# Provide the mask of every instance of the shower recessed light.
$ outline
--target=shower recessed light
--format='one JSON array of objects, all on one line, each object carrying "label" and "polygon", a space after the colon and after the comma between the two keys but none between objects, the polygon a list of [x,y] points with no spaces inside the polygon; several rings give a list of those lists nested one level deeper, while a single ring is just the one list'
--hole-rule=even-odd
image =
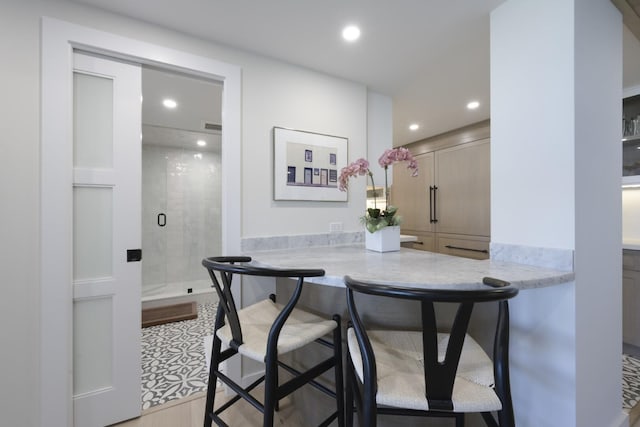
[{"label": "shower recessed light", "polygon": [[409,126],[409,129],[412,131],[418,130],[420,126],[419,125],[414,123]]},{"label": "shower recessed light", "polygon": [[348,25],[350,26],[345,27],[342,32],[342,37],[347,41],[352,42],[358,39],[359,38],[361,33],[359,28],[357,26],[353,25]]},{"label": "shower recessed light", "polygon": [[198,146],[203,147],[207,145],[206,141],[202,140],[198,140],[197,143]]},{"label": "shower recessed light", "polygon": [[169,109],[173,109],[177,107],[177,103],[175,100],[167,98],[168,99],[164,99],[163,102],[162,102],[165,107]]},{"label": "shower recessed light", "polygon": [[467,104],[467,108],[473,110],[478,108],[480,104],[478,101],[472,101]]}]

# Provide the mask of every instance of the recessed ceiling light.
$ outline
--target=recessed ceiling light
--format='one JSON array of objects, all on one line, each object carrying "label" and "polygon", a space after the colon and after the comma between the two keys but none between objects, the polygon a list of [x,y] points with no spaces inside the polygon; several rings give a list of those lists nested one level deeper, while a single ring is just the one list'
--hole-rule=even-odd
[{"label": "recessed ceiling light", "polygon": [[357,26],[353,25],[348,25],[350,26],[345,27],[342,32],[342,37],[346,40],[351,42],[357,40],[360,36],[361,33],[359,28]]},{"label": "recessed ceiling light", "polygon": [[419,129],[420,126],[419,125],[414,123],[409,126],[409,128],[411,131],[415,131],[415,130]]},{"label": "recessed ceiling light", "polygon": [[176,108],[177,104],[177,103],[175,100],[166,98],[168,99],[164,99],[162,103],[167,108],[172,109]]},{"label": "recessed ceiling light", "polygon": [[467,104],[467,108],[473,110],[478,108],[480,104],[478,101],[472,101]]},{"label": "recessed ceiling light", "polygon": [[197,143],[198,146],[203,147],[207,145],[206,141],[202,140],[198,140]]}]

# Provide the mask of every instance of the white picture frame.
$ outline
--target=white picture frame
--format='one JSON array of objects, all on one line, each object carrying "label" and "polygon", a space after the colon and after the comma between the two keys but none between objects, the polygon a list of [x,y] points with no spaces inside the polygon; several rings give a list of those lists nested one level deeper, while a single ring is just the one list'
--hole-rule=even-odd
[{"label": "white picture frame", "polygon": [[[338,190],[338,179],[340,170],[347,165],[348,151],[348,138],[278,127],[273,127],[274,153],[273,168],[274,172],[274,200],[279,201],[289,200],[294,201],[318,201],[347,202],[349,193]],[[316,169],[319,173],[313,173]]]}]

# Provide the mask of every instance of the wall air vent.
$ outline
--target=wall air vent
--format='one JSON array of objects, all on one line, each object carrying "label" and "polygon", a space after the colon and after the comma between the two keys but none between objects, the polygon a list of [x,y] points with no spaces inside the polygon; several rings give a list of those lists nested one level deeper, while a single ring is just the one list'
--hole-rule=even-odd
[{"label": "wall air vent", "polygon": [[214,123],[208,122],[203,122],[203,126],[205,130],[214,131],[220,131],[222,130],[222,126],[223,125]]}]

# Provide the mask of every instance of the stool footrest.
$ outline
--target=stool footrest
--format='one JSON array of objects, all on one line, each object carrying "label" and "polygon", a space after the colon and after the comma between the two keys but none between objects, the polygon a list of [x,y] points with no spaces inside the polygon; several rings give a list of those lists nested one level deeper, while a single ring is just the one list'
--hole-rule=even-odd
[{"label": "stool footrest", "polygon": [[334,358],[332,357],[318,364],[312,368],[303,373],[300,373],[293,368],[280,362],[278,364],[288,371],[296,376],[292,379],[278,387],[277,399],[279,400],[285,397],[305,384],[311,384],[313,379],[332,368],[335,364]]}]

